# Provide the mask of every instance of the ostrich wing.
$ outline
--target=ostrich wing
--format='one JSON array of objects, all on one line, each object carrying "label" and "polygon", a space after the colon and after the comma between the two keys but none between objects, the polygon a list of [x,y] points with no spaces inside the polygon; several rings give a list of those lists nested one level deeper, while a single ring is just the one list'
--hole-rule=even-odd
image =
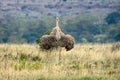
[{"label": "ostrich wing", "polygon": [[40,41],[40,45],[42,49],[44,49],[48,50],[54,47],[59,47],[57,46],[64,47],[65,47],[67,51],[71,50],[74,46],[74,38],[70,35],[61,35],[61,39],[58,41],[56,40],[54,35],[45,35],[41,37]]},{"label": "ostrich wing", "polygon": [[67,51],[71,50],[74,46],[74,42],[75,44],[74,39],[71,35],[66,34],[68,35],[61,35],[61,38],[59,42],[59,46],[64,47],[65,47]]},{"label": "ostrich wing", "polygon": [[45,35],[41,37],[40,40],[41,43],[40,44],[41,48],[44,49],[48,50],[53,47],[56,47],[57,45],[57,43],[54,36],[52,35]]}]

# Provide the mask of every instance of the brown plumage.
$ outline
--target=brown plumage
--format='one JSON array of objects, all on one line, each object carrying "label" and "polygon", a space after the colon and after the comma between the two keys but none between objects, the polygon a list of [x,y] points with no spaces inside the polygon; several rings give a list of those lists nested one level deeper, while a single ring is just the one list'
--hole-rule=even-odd
[{"label": "brown plumage", "polygon": [[44,49],[48,50],[54,47],[58,47],[58,46],[62,47],[66,47],[64,48],[68,51],[71,50],[74,46],[74,38],[70,35],[69,34],[65,35],[61,30],[58,25],[59,20],[60,19],[56,18],[56,27],[54,27],[51,33],[49,34],[51,35],[43,35],[40,40],[40,45],[42,49]]}]

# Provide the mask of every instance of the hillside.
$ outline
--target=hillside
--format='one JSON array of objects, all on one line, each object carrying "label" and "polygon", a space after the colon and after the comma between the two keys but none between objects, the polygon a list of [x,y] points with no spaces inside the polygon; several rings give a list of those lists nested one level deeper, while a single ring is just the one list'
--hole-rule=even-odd
[{"label": "hillside", "polygon": [[20,16],[24,17],[26,16],[34,18],[39,18],[44,15],[46,14],[47,15],[61,16],[72,15],[74,14],[75,15],[87,13],[95,11],[100,11],[106,13],[107,13],[118,10],[120,9],[120,0],[0,0],[0,16],[2,15],[6,16],[5,15],[9,14],[13,16]]}]

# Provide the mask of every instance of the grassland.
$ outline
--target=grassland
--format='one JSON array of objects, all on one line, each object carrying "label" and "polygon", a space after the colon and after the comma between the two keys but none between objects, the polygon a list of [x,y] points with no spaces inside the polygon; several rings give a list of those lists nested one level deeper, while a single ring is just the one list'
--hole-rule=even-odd
[{"label": "grassland", "polygon": [[120,78],[120,50],[117,50],[111,51],[112,44],[79,44],[75,45],[75,48],[70,51],[66,52],[65,49],[62,49],[61,53],[61,57],[59,60],[59,48],[51,51],[41,51],[43,50],[39,49],[39,46],[35,44],[0,44],[0,80],[119,80]]}]

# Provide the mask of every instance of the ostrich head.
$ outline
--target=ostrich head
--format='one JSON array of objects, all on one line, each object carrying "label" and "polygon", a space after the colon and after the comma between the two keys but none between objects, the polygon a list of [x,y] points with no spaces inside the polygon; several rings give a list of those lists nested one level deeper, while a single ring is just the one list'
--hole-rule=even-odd
[{"label": "ostrich head", "polygon": [[60,18],[56,17],[56,31],[55,38],[58,42],[61,38],[61,29],[59,27],[59,19]]}]

